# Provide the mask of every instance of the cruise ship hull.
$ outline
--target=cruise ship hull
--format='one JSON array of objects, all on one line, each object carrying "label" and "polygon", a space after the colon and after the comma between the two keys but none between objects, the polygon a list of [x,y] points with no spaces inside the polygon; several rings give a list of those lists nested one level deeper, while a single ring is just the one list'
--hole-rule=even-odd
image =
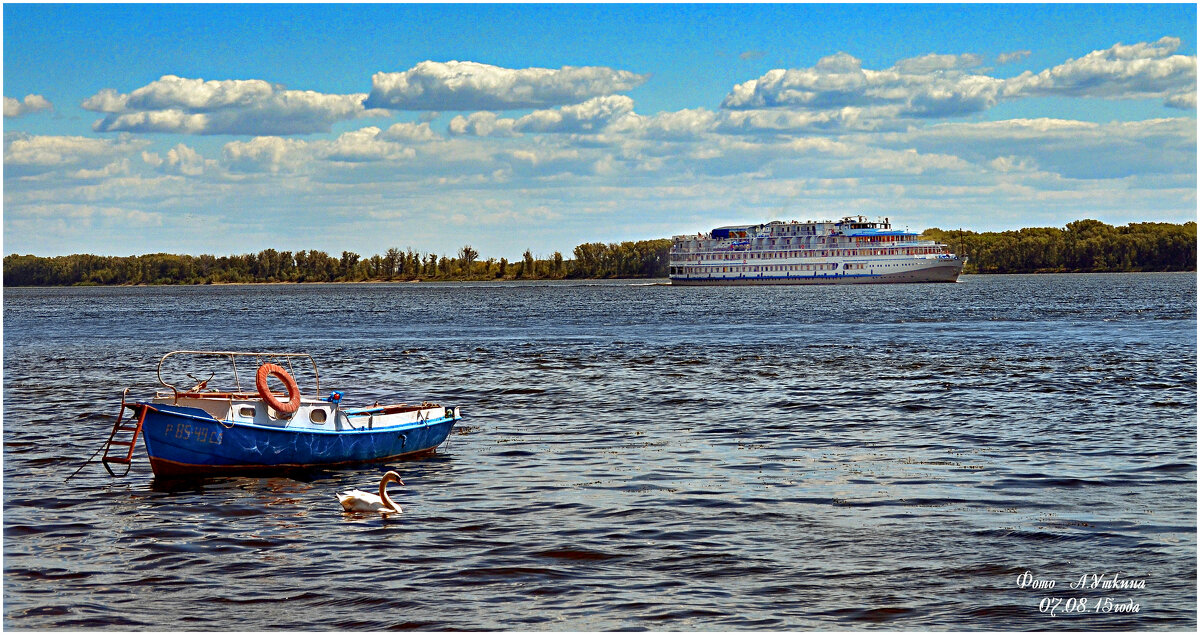
[{"label": "cruise ship hull", "polygon": [[671,285],[688,286],[749,286],[772,285],[829,285],[852,284],[875,284],[956,282],[961,272],[963,263],[957,262],[953,264],[886,274],[853,274],[813,272],[807,275],[787,275],[781,276],[756,273],[725,277],[671,276]]}]

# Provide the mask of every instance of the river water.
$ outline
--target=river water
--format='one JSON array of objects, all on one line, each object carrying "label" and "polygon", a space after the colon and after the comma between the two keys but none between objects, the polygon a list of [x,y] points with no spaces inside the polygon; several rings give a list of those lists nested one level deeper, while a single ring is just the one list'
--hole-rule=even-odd
[{"label": "river water", "polygon": [[[4,289],[3,324],[3,626],[9,629],[215,630],[567,630],[1046,629],[1195,630],[1196,613],[1196,276],[1189,274],[964,276],[958,284],[769,288],[683,288],[626,281],[589,282]],[[140,452],[129,475],[112,479],[95,462],[63,484],[106,438],[125,386],[143,398],[155,390],[157,358],[175,349],[307,351],[320,365],[322,390],[341,389],[348,405],[426,399],[461,406],[465,419],[435,457],[289,478],[225,478],[185,484],[156,481]],[[343,515],[334,494],[355,487],[372,490],[388,468],[399,470],[406,486],[390,490],[405,512],[391,519]]]}]

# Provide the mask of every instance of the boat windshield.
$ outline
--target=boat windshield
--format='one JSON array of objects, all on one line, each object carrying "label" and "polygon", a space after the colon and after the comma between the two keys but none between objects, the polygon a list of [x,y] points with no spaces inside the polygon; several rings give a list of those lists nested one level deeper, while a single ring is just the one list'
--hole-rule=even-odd
[{"label": "boat windshield", "polygon": [[170,351],[159,360],[157,375],[159,382],[174,393],[221,390],[244,392],[256,390],[255,377],[258,368],[263,364],[272,363],[279,365],[293,377],[304,392],[305,386],[312,386],[312,394],[320,394],[319,375],[315,361],[308,353],[269,352],[206,351]]}]

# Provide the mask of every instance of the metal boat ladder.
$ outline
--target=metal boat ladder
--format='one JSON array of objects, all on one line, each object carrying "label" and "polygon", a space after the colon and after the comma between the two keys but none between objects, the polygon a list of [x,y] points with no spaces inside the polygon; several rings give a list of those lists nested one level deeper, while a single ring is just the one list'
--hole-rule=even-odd
[{"label": "metal boat ladder", "polygon": [[[146,415],[150,407],[143,404],[127,405],[126,396],[130,389],[126,388],[122,395],[121,410],[104,447],[103,466],[112,476],[124,476],[129,472],[138,437],[141,432]],[[136,421],[132,426],[124,422],[124,413],[127,408],[136,411]],[[109,466],[112,463],[125,465],[125,470],[119,475]]]}]

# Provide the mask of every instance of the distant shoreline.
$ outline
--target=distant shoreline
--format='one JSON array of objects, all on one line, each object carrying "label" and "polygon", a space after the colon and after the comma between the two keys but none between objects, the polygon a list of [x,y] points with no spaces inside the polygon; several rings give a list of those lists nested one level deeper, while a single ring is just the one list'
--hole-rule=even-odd
[{"label": "distant shoreline", "polygon": [[[4,285],[5,288],[24,289],[49,288],[122,288],[157,287],[189,287],[331,285],[388,284],[400,285],[417,284],[473,283],[550,282],[593,282],[597,281],[628,282],[656,282],[663,286],[671,286],[669,278],[618,277],[608,278],[476,279],[390,280],[383,279],[371,280],[337,281],[272,281],[189,283],[151,283],[89,284],[85,283],[66,285]],[[961,274],[960,278],[979,276],[987,277],[1004,275],[1027,276],[1060,275],[1122,275],[1145,274],[1195,274],[1197,269],[1184,270],[1148,271],[1044,271],[1011,273],[977,272]]]},{"label": "distant shoreline", "polygon": [[[290,252],[266,249],[259,252],[219,257],[207,254],[196,256],[159,253],[125,257],[82,254],[53,257],[11,254],[3,258],[4,286],[21,287],[75,286],[157,286],[237,284],[469,282],[632,279],[663,279],[668,277],[673,239],[655,239],[620,243],[586,243],[576,246],[569,259],[559,252],[539,259],[528,248],[520,260],[481,258],[477,250],[465,244],[454,257],[394,248],[366,258],[345,250],[337,257],[319,250]],[[1093,219],[1070,222],[1064,228],[1044,227],[1001,232],[927,229],[921,235],[968,259],[962,274],[1119,273],[1196,271],[1196,221],[1181,224],[1146,222],[1114,227]]]}]

